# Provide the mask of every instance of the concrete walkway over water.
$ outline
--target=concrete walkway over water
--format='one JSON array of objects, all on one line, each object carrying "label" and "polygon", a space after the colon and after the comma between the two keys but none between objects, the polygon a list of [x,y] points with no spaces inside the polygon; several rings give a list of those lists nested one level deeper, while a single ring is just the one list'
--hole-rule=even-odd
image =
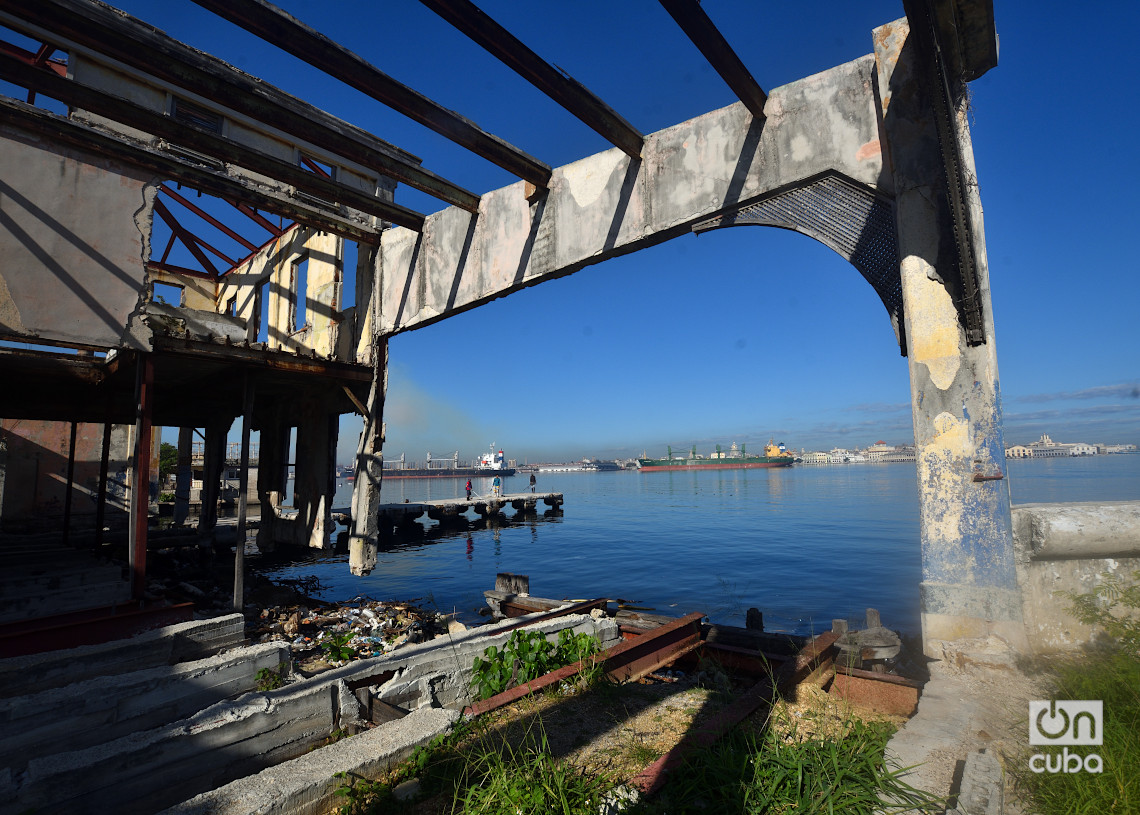
[{"label": "concrete walkway over water", "polygon": [[480,495],[469,499],[443,499],[378,505],[377,510],[378,517],[396,523],[411,523],[425,514],[433,520],[443,522],[457,518],[472,509],[481,517],[498,513],[508,506],[519,511],[535,511],[540,500],[553,509],[558,509],[564,501],[564,494],[555,492],[533,493],[522,493],[494,495]]}]

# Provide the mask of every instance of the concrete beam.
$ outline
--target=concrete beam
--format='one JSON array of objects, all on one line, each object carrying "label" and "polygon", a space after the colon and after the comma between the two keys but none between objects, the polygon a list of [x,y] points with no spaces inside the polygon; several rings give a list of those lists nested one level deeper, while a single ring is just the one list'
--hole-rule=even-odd
[{"label": "concrete beam", "polygon": [[854,181],[889,194],[891,179],[884,176],[876,110],[872,92],[874,60],[869,56],[773,90],[765,106],[766,120],[760,121],[739,103],[647,136],[640,162],[614,148],[554,170],[546,195],[530,196],[523,182],[483,195],[477,216],[453,207],[428,217],[421,235],[398,227],[382,234],[378,263],[383,299],[378,330],[382,337],[422,326],[528,286],[685,234],[696,224],[825,173],[839,172]]}]

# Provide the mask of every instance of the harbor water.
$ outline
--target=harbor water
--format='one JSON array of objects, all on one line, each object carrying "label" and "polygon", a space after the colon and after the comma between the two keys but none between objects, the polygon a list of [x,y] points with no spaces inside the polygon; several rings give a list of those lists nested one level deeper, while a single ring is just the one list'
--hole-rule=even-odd
[{"label": "harbor water", "polygon": [[[742,625],[749,606],[761,609],[767,629],[809,634],[830,628],[832,618],[862,619],[867,607],[879,608],[885,625],[908,633],[919,630],[918,589],[921,574],[916,473],[913,463],[856,464],[769,469],[661,472],[538,473],[537,490],[565,493],[563,510],[516,517],[510,509],[499,522],[473,518],[465,527],[442,529],[424,517],[420,534],[398,540],[380,552],[376,569],[367,577],[351,576],[346,555],[318,551],[285,564],[252,563],[269,578],[319,577],[321,600],[346,600],[361,594],[377,599],[414,600],[474,624],[499,571],[528,575],[534,596],[571,599],[606,597],[671,616],[699,610],[722,624]],[[1140,454],[1008,461],[1007,468],[1013,503],[1140,500]],[[383,483],[382,501],[390,503],[462,497],[464,479],[392,479]],[[506,493],[527,492],[529,476],[523,474],[504,479]],[[335,507],[350,506],[351,483],[340,483]],[[490,493],[490,478],[472,480],[476,494]]]}]

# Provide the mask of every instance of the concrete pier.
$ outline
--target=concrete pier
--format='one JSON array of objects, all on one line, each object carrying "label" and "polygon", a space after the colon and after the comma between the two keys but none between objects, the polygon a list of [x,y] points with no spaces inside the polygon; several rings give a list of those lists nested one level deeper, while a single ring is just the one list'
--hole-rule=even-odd
[{"label": "concrete pier", "polygon": [[518,511],[535,511],[540,500],[553,510],[559,508],[564,501],[564,493],[527,493],[480,496],[469,499],[445,499],[393,504],[380,504],[376,510],[378,517],[397,525],[414,521],[426,514],[432,520],[446,522],[472,510],[484,517],[498,513],[508,506]]}]

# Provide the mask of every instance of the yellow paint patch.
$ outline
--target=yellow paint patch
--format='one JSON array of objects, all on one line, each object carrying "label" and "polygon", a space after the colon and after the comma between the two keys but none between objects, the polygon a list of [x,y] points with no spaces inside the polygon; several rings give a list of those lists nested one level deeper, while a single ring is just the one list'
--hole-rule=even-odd
[{"label": "yellow paint patch", "polygon": [[910,354],[912,360],[926,365],[935,386],[945,391],[951,385],[960,367],[959,332],[957,314],[950,296],[942,284],[928,277],[929,264],[921,258],[909,255],[901,264],[903,290],[908,318],[908,333],[911,345]]}]

